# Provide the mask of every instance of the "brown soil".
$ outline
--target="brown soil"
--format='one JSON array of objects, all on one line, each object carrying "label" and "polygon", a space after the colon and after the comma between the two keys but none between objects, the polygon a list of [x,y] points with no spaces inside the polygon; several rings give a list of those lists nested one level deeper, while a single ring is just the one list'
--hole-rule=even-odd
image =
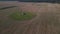
[{"label": "brown soil", "polygon": [[[60,20],[59,19],[60,15],[59,17],[60,13],[59,10],[60,12],[60,4],[56,4],[44,3],[28,3],[20,2],[20,4],[19,2],[17,6],[19,7],[17,7],[4,10],[0,10],[0,21],[1,19],[0,26],[0,34],[60,34],[60,26],[59,28],[60,24],[59,22]],[[14,12],[15,11],[20,11],[20,9],[23,11],[30,11],[36,13],[38,15],[36,17],[30,20],[20,21],[13,20],[9,18],[8,19],[8,15]]]}]

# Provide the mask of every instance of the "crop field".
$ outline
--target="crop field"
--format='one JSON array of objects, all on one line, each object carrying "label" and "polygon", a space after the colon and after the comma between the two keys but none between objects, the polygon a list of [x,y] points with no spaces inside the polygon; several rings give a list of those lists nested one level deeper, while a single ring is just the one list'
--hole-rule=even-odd
[{"label": "crop field", "polygon": [[[0,34],[60,34],[60,4],[44,3],[34,3],[30,2],[32,3],[26,2],[21,2],[13,3],[12,1],[13,4],[10,3],[12,2],[8,3],[3,3],[4,4],[2,5],[2,2],[0,5],[0,9],[1,7],[2,9],[1,5],[2,6],[6,7],[4,6],[8,7],[6,6],[15,6],[17,7],[13,7],[0,10]],[[29,20],[20,21],[18,20],[13,20],[13,19],[9,17],[9,15],[15,12],[19,12],[22,11],[24,12],[25,11],[36,13],[36,17],[33,18]],[[5,4],[6,4],[7,5],[5,5]]]}]

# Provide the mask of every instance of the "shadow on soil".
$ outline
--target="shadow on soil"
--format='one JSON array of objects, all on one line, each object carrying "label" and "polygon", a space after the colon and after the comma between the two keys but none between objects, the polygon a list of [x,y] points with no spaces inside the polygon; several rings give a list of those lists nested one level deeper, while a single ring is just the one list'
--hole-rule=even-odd
[{"label": "shadow on soil", "polygon": [[18,6],[8,6],[10,7],[6,7],[0,8],[0,10],[4,10],[5,9],[17,7]]}]

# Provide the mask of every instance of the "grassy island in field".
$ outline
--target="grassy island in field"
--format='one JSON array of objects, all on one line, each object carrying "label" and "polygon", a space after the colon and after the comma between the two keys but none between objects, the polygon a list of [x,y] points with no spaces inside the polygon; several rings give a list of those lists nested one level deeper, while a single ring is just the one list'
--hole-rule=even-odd
[{"label": "grassy island in field", "polygon": [[35,14],[31,12],[14,12],[16,13],[12,13],[10,16],[12,19],[17,20],[28,20],[33,18],[34,16],[35,18]]}]

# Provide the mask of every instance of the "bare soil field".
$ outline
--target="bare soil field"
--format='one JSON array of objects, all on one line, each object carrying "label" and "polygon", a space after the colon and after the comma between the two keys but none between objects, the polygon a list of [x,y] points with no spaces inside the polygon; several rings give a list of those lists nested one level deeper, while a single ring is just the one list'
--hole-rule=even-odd
[{"label": "bare soil field", "polygon": [[[15,4],[14,2],[14,6],[19,6],[17,7],[12,8],[1,10],[0,11],[0,34],[60,34],[60,4],[44,3],[31,3],[27,2],[29,3],[25,2],[19,2]],[[38,15],[36,17],[30,20],[20,21],[12,20],[12,19],[8,17],[11,13],[18,11],[20,11],[20,10],[24,11],[28,11],[36,13]],[[13,6],[13,4],[9,4],[12,6]],[[7,3],[6,7],[8,5]]]}]

